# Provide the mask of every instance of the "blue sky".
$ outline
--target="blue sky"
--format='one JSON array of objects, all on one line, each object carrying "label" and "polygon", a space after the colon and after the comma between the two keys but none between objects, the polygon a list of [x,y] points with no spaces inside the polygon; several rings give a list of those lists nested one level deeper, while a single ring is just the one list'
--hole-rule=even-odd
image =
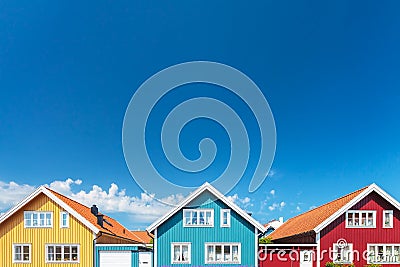
[{"label": "blue sky", "polygon": [[[237,203],[250,210],[261,223],[280,216],[288,218],[315,206],[374,182],[399,199],[400,149],[400,77],[399,1],[260,1],[250,4],[237,2],[193,1],[189,2],[109,1],[92,3],[40,1],[1,2],[0,15],[0,190],[0,209],[4,211],[16,201],[14,191],[24,193],[41,184],[48,184],[80,199],[90,201],[102,194],[107,194],[103,207],[109,212],[117,209],[119,201],[129,199],[131,213],[119,211],[112,214],[130,228],[143,228],[148,224],[149,218],[135,202],[159,206],[144,197],[128,171],[122,151],[122,124],[126,108],[136,89],[153,74],[171,65],[194,60],[216,61],[232,66],[249,76],[263,92],[273,112],[277,131],[277,149],[272,169],[273,173],[254,194],[246,191],[251,179],[249,172],[228,195],[237,195]],[[208,177],[190,182],[194,185],[213,178],[225,165],[229,143],[222,128],[208,121],[199,121],[183,132],[181,146],[188,157],[196,158],[196,145],[187,137],[213,136],[221,153]],[[212,86],[188,86],[187,95],[216,94]],[[175,104],[174,94],[164,101],[166,106]],[[238,102],[231,105],[246,113]],[[175,176],[170,180],[186,183]],[[218,94],[223,99],[230,98],[223,93]],[[110,187],[113,182],[120,188]],[[151,151],[159,153],[156,147]]]}]

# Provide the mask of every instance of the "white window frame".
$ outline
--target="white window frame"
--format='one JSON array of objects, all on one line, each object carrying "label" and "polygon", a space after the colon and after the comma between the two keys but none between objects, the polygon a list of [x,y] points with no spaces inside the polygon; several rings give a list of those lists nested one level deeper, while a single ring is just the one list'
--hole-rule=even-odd
[{"label": "white window frame", "polygon": [[[231,223],[231,210],[229,209],[221,209],[220,216],[220,226],[223,227],[230,227]],[[223,219],[224,221],[224,213],[227,213],[227,224],[224,224]]]},{"label": "white window frame", "polygon": [[[376,228],[376,210],[350,210],[346,212],[346,220],[345,225],[346,223],[346,228]],[[362,215],[365,214],[366,214],[366,223],[368,223],[368,214],[369,214],[372,213],[373,219],[373,224],[371,225],[364,225],[366,226],[361,225],[362,219]],[[353,218],[353,222],[354,221],[352,225],[349,224],[349,214],[352,214]],[[358,217],[358,225],[355,225],[355,219],[357,215]]]},{"label": "white window frame", "polygon": [[[205,243],[205,264],[241,264],[241,243],[237,242],[219,242],[217,243],[213,242],[208,242],[210,243]],[[237,245],[238,249],[238,259],[237,261],[229,260],[231,261],[227,261],[221,260],[223,261],[218,261],[215,259],[216,257],[216,251],[215,247],[217,246],[221,246],[221,255],[223,258],[224,254],[224,246],[230,246],[230,257],[232,260],[233,254],[232,256],[233,251],[232,247]],[[209,246],[213,246],[214,253],[214,259],[209,261],[208,256],[208,248]]]},{"label": "white window frame", "polygon": [[[65,211],[61,211],[60,214],[60,228],[69,228],[69,213]],[[66,215],[66,223],[64,226],[63,219],[63,215]]]},{"label": "white window frame", "polygon": [[[171,243],[171,264],[191,264],[191,243],[189,242],[175,242]],[[180,246],[180,253],[182,253],[182,246],[187,246],[188,248],[188,259],[187,261],[181,260],[174,261],[174,251],[175,253],[174,247],[176,246]]]},{"label": "white window frame", "polygon": [[[12,248],[12,263],[31,263],[32,259],[32,251],[31,244],[27,243],[13,243]],[[23,252],[23,247],[27,247],[25,246],[29,247],[29,260],[24,260],[23,257],[24,253]],[[16,247],[21,247],[21,260],[16,260],[15,257]]]},{"label": "white window frame", "polygon": [[[383,228],[393,228],[394,218],[393,210],[384,210],[383,213],[383,218],[382,222],[383,224]],[[388,212],[389,216],[390,224],[389,226],[386,226],[385,216]]]},{"label": "white window frame", "polygon": [[[371,243],[367,244],[367,249],[368,253],[367,260],[367,264],[383,264],[385,265],[390,264],[394,264],[398,265],[400,262],[400,244],[378,244]],[[371,256],[375,256],[375,255],[378,251],[378,256],[379,254],[378,247],[381,246],[383,247],[383,256],[386,257],[387,247],[391,247],[391,250],[393,254],[392,257],[396,257],[397,259],[397,261],[395,262],[379,261],[371,261]],[[374,254],[371,255],[371,251],[370,248],[371,246],[374,247]],[[395,252],[395,247],[397,247],[397,255]]]},{"label": "white window frame", "polygon": [[[354,253],[353,250],[353,244],[351,243],[341,244],[343,243],[337,244],[339,243],[334,243],[333,246],[333,263],[338,264],[352,264],[354,259],[353,258]],[[338,251],[340,248],[343,249],[343,245],[347,247],[348,247],[348,255],[346,255],[350,258],[347,261],[343,260],[338,261],[337,258],[337,257],[339,253]]]},{"label": "white window frame", "polygon": [[[53,212],[49,211],[24,211],[24,228],[52,228],[53,226]],[[27,225],[27,221],[28,221],[26,218],[27,215],[31,215],[30,216],[31,225]],[[44,225],[40,225],[40,220],[41,222],[40,216],[43,215],[44,215]],[[36,215],[38,223],[37,225],[33,225],[34,217],[34,215]],[[49,213],[50,215],[50,224],[47,223],[47,218],[46,218]]]},{"label": "white window frame", "polygon": [[[182,217],[183,215],[183,226],[186,227],[214,227],[214,210],[212,209],[184,209],[183,212]],[[210,224],[200,224],[200,213],[203,212],[206,214],[206,212],[211,212]],[[186,212],[190,212],[191,216],[190,219],[191,217],[190,221],[192,221],[192,216],[193,212],[196,212],[197,224],[188,224],[186,223],[185,214]],[[204,216],[204,220],[206,220],[205,214]]]},{"label": "white window frame", "polygon": [[[45,247],[45,262],[48,263],[80,263],[80,245],[78,244],[46,244]],[[64,248],[69,246],[70,248],[70,260],[66,261],[66,260],[56,260],[56,247],[61,247],[61,255],[62,259],[64,259]],[[72,247],[77,247],[77,258],[76,260],[72,260]],[[49,247],[53,247],[54,258],[53,260],[49,259],[49,255],[48,250]]]}]

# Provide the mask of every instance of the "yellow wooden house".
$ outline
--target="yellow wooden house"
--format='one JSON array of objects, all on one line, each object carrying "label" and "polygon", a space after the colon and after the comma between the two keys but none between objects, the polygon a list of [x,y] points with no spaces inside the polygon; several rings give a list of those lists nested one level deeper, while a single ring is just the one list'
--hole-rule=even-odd
[{"label": "yellow wooden house", "polygon": [[0,266],[5,267],[17,266],[76,267],[81,266],[86,267],[94,266],[95,256],[95,245],[100,244],[137,244],[142,242],[135,235],[115,220],[99,212],[96,206],[89,208],[46,187],[42,186],[35,191],[6,213],[0,217]]}]

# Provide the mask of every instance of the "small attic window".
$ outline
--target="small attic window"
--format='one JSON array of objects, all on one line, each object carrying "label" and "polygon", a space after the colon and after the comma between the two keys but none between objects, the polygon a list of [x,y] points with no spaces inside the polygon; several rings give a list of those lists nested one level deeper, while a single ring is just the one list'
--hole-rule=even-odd
[{"label": "small attic window", "polygon": [[383,228],[393,228],[393,210],[384,210],[383,213]]}]

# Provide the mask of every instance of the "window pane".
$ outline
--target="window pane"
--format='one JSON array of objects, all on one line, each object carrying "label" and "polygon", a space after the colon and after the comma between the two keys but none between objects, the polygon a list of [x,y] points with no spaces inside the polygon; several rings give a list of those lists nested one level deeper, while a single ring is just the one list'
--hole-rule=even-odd
[{"label": "window pane", "polygon": [[197,212],[196,211],[192,211],[192,223],[193,225],[197,225]]},{"label": "window pane", "polygon": [[182,260],[184,261],[188,261],[189,259],[188,250],[188,246],[186,245],[182,245]]},{"label": "window pane", "polygon": [[184,221],[186,225],[192,224],[191,223],[191,212],[189,211],[184,211]]},{"label": "window pane", "polygon": [[55,250],[56,254],[55,257],[56,261],[61,261],[62,259],[62,247],[60,246],[56,246]]},{"label": "window pane", "polygon": [[351,226],[353,225],[353,213],[350,213],[349,211],[348,216],[348,225]]},{"label": "window pane", "polygon": [[359,226],[359,214],[354,214],[354,224],[355,226]]},{"label": "window pane", "polygon": [[34,213],[33,214],[33,220],[32,225],[34,226],[38,226],[38,214]]},{"label": "window pane", "polygon": [[222,259],[222,247],[220,245],[216,245],[218,246],[215,246],[216,256],[216,261],[221,261]]},{"label": "window pane", "polygon": [[365,213],[361,213],[361,219],[362,217],[361,221],[361,225],[363,226],[366,226],[367,225],[366,222],[367,214]]},{"label": "window pane", "polygon": [[14,256],[14,260],[17,261],[21,261],[22,259],[21,254],[15,254]]},{"label": "window pane", "polygon": [[231,255],[230,246],[225,245],[224,248],[224,261],[229,261],[231,260],[230,255]]},{"label": "window pane", "polygon": [[212,225],[212,217],[211,219],[212,215],[211,211],[207,211],[206,214],[206,224],[208,225]]},{"label": "window pane", "polygon": [[174,261],[176,261],[180,260],[180,246],[178,245],[174,245]]},{"label": "window pane", "polygon": [[51,221],[51,213],[46,213],[46,222],[47,226],[51,226],[52,222]]},{"label": "window pane", "polygon": [[373,226],[373,213],[368,213],[368,226]]},{"label": "window pane", "polygon": [[64,261],[70,261],[71,257],[70,259],[70,252],[71,254],[70,247],[71,246],[64,246]]},{"label": "window pane", "polygon": [[200,211],[199,213],[200,225],[204,225],[205,223],[205,212],[204,211]]},{"label": "window pane", "polygon": [[239,256],[238,247],[239,246],[235,245],[233,247],[232,245],[232,250],[233,260],[235,261],[239,261]]},{"label": "window pane", "polygon": [[76,246],[72,246],[72,260],[74,261],[78,261],[78,247]]},{"label": "window pane", "polygon": [[207,256],[208,254],[208,261],[214,261],[214,246],[209,245],[208,247],[207,245],[207,252],[208,250]]}]

